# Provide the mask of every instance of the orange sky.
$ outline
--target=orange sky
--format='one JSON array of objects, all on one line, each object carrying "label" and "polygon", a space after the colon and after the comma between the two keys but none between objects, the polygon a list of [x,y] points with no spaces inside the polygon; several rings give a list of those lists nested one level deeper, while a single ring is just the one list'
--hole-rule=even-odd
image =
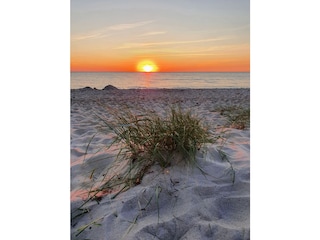
[{"label": "orange sky", "polygon": [[71,1],[71,71],[122,71],[133,72],[137,71],[137,66],[141,61],[148,60],[154,62],[160,72],[250,72],[250,35],[249,12],[249,0],[241,1],[231,0],[227,3],[219,0],[215,1],[203,0],[201,5],[196,3],[196,1],[186,0],[182,3],[165,1],[153,2],[142,0],[136,2],[124,0],[125,4],[118,2],[106,2],[95,0],[88,2]]},{"label": "orange sky", "polygon": [[[200,59],[179,59],[178,62],[173,59],[157,60],[157,57],[153,57],[147,58],[154,62],[158,67],[160,72],[250,72],[250,60],[249,56],[244,56],[243,58],[225,59],[210,59],[208,60],[204,59],[198,60]],[[108,59],[92,58],[87,57],[83,59],[71,59],[71,71],[88,71],[97,72],[102,71],[119,72],[117,71],[133,72],[137,71],[137,66],[139,62],[144,60],[143,58],[139,59],[133,59],[113,61]]]}]

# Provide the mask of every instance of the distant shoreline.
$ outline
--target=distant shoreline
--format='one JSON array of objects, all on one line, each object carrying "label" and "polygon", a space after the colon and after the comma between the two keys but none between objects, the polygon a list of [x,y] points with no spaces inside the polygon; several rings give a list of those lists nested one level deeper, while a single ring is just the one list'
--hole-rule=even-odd
[{"label": "distant shoreline", "polygon": [[88,87],[102,89],[107,85],[112,85],[120,89],[142,89],[146,88],[155,89],[161,88],[172,89],[181,89],[189,88],[187,89],[228,88],[250,88],[250,73],[242,72],[225,72],[221,73],[215,72],[171,72],[158,72],[154,73],[134,72],[72,72],[70,78],[70,89],[76,89]]},{"label": "distant shoreline", "polygon": [[145,87],[137,88],[118,88],[112,85],[107,85],[107,86],[101,89],[89,87],[89,86],[81,88],[72,88],[69,90],[74,91],[95,91],[116,90],[206,90],[223,89],[250,89],[250,87],[239,87],[221,88],[186,88],[188,87],[182,88],[143,88]]},{"label": "distant shoreline", "polygon": [[187,71],[179,72],[151,72],[147,73],[145,72],[127,71],[70,71],[70,73],[134,73],[149,74],[166,73],[201,73],[199,74],[204,73],[250,73],[250,71],[234,71],[236,72],[228,71],[222,72],[216,71],[218,72],[212,71],[205,71],[199,72],[195,71],[185,72]]}]

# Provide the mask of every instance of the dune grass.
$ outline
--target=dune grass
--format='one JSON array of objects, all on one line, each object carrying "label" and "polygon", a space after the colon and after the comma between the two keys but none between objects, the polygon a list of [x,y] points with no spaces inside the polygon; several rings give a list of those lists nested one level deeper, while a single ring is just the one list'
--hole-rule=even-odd
[{"label": "dune grass", "polygon": [[153,111],[149,111],[144,109],[140,109],[141,114],[133,113],[132,111],[124,109],[120,112],[114,109],[108,109],[109,114],[113,117],[108,118],[97,115],[100,127],[99,132],[113,133],[114,137],[113,141],[106,148],[114,147],[118,152],[111,166],[99,176],[93,180],[94,169],[89,176],[93,184],[88,192],[88,199],[79,207],[80,215],[87,210],[82,208],[88,202],[92,200],[99,202],[102,196],[106,194],[112,194],[111,198],[114,199],[122,192],[140,183],[150,167],[157,164],[164,168],[168,167],[173,164],[179,164],[196,165],[195,155],[204,143],[214,143],[219,137],[215,137],[201,122],[200,118],[194,115],[189,111],[184,111],[179,107],[171,107],[166,116],[162,116]]},{"label": "dune grass", "polygon": [[129,111],[122,111],[121,114],[114,112],[115,121],[110,122],[100,117],[101,125],[101,129],[110,130],[115,134],[114,140],[112,144],[120,145],[119,152],[117,156],[117,160],[122,161],[126,161],[126,171],[119,177],[130,187],[139,183],[150,166],[157,164],[164,168],[173,164],[177,164],[181,162],[187,164],[194,164],[196,153],[204,143],[211,143],[215,140],[209,133],[208,128],[204,127],[199,118],[192,115],[190,111],[184,112],[179,108],[172,107],[167,116],[163,117],[154,112],[148,111],[146,113],[138,115]]},{"label": "dune grass", "polygon": [[219,109],[221,115],[226,116],[228,123],[228,125],[229,127],[243,130],[243,129],[250,128],[250,109],[248,108],[242,108],[235,106],[228,106],[230,107],[226,107]]}]

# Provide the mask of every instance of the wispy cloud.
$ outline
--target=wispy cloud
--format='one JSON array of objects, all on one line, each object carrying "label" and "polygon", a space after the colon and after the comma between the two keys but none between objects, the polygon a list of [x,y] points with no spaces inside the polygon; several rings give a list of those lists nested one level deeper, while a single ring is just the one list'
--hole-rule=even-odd
[{"label": "wispy cloud", "polygon": [[99,38],[105,36],[104,32],[91,32],[91,33],[80,35],[73,36],[72,39],[73,41],[82,40],[93,38]]},{"label": "wispy cloud", "polygon": [[214,56],[223,55],[220,53],[177,53],[173,54],[163,54],[160,56]]},{"label": "wispy cloud", "polygon": [[245,49],[249,47],[247,44],[242,44],[240,45],[225,45],[195,50],[190,50],[178,51],[172,50],[174,51],[169,51],[166,53],[162,54],[162,56],[219,56],[223,55],[224,56],[237,54],[240,50],[242,53]]},{"label": "wispy cloud", "polygon": [[113,31],[119,31],[137,28],[151,23],[154,21],[142,21],[140,22],[131,23],[121,24],[117,24],[109,26],[108,27],[93,31],[86,33],[87,34],[77,35],[73,36],[72,39],[73,41],[80,40],[90,39],[95,38],[99,38],[104,37],[109,35],[107,34]]},{"label": "wispy cloud", "polygon": [[157,35],[163,34],[167,33],[163,31],[158,31],[156,32],[149,32],[139,35],[142,36],[148,36]]},{"label": "wispy cloud", "polygon": [[114,25],[108,27],[108,30],[113,30],[117,31],[121,30],[125,30],[139,27],[152,23],[154,21],[144,21],[140,22],[124,24],[120,24]]},{"label": "wispy cloud", "polygon": [[[219,47],[206,47],[199,49],[194,50],[186,49],[182,50],[184,51],[168,48],[162,48],[158,50],[153,50],[152,53],[158,56],[212,56],[223,55],[224,53],[219,49],[221,49],[220,45]],[[143,53],[144,54],[149,54],[150,52],[150,50],[146,50],[148,49],[142,50],[141,49],[136,51],[137,54],[142,54],[142,57],[144,57]]]},{"label": "wispy cloud", "polygon": [[130,48],[149,47],[166,45],[185,44],[200,43],[205,42],[209,42],[222,40],[224,39],[218,38],[215,38],[211,39],[202,39],[198,40],[182,41],[168,41],[160,42],[142,43],[127,43],[122,46],[113,49],[124,49]]}]

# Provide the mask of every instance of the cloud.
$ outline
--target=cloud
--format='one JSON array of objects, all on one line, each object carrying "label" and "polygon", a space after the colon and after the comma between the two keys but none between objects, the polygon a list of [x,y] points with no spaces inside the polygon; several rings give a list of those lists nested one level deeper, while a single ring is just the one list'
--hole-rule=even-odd
[{"label": "cloud", "polygon": [[124,24],[120,24],[114,25],[108,27],[108,30],[116,30],[114,31],[125,30],[135,28],[149,24],[153,22],[154,21],[144,21],[140,22]]},{"label": "cloud", "polygon": [[167,33],[163,31],[159,31],[157,32],[148,32],[141,35],[139,36],[149,36],[163,34]]},{"label": "cloud", "polygon": [[112,32],[113,31],[119,31],[136,28],[139,27],[152,23],[154,21],[143,21],[139,22],[123,24],[120,24],[112,25],[108,27],[104,28],[89,32],[85,34],[80,35],[72,36],[72,40],[74,41],[81,40],[104,37],[109,35],[108,33]]},{"label": "cloud", "polygon": [[174,57],[181,56],[214,56],[225,55],[222,53],[203,53],[187,52],[179,52],[175,53],[158,53],[155,55],[160,56],[176,56]]},{"label": "cloud", "polygon": [[[215,56],[222,55],[226,54],[221,51],[221,46],[216,46],[218,47],[201,47],[200,49],[192,50],[185,48],[183,51],[169,48],[163,48],[156,50],[157,49],[152,50],[152,53],[158,56]],[[144,50],[137,50],[137,53],[140,54],[146,54],[150,53],[150,51],[146,49]]]},{"label": "cloud", "polygon": [[149,47],[167,45],[184,44],[188,44],[205,42],[209,42],[213,41],[224,40],[220,38],[216,38],[212,39],[204,39],[200,40],[182,41],[169,41],[161,42],[143,43],[128,43],[114,49],[123,49],[132,48],[145,47]]},{"label": "cloud", "polygon": [[95,33],[92,33],[81,35],[76,36],[72,37],[72,39],[73,41],[82,40],[93,38],[98,38],[103,36],[103,32],[99,32]]}]

